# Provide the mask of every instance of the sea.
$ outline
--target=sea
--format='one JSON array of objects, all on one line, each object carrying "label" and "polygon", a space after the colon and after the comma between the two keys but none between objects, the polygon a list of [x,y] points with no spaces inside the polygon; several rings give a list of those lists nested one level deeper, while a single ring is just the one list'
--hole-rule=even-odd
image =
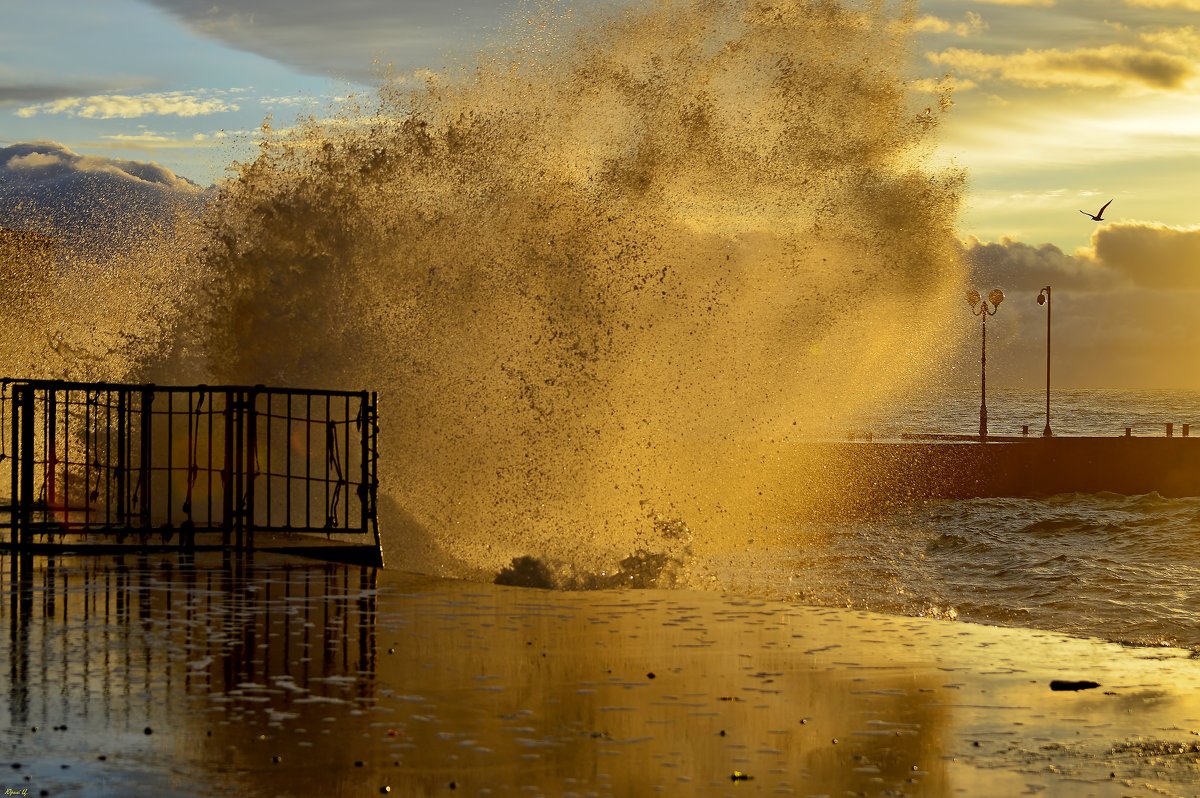
[{"label": "sea", "polygon": [[[796,529],[764,530],[776,555],[735,557],[717,580],[737,591],[826,605],[1056,631],[1140,646],[1180,646],[1200,650],[1200,497],[1167,497],[1157,494],[1074,493],[1037,498],[989,498],[933,501],[876,518],[843,520]],[[1118,436],[1166,436],[1168,423],[1179,437],[1185,424],[1200,436],[1200,391],[1095,390],[1052,391],[1050,425],[1055,436]],[[891,415],[882,414],[854,434],[870,433],[875,439],[897,438],[906,433],[974,434],[978,431],[979,393],[964,393],[952,399],[910,404]],[[995,435],[1041,434],[1045,425],[1045,391],[1033,389],[999,389],[988,393],[989,433]]]}]

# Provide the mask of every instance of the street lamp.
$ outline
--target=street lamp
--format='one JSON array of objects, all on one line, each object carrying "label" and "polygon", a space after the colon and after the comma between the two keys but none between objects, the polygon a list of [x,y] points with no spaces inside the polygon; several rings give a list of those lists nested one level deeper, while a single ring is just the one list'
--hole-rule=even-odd
[{"label": "street lamp", "polygon": [[1048,438],[1052,436],[1050,421],[1051,339],[1051,286],[1042,288],[1037,298],[1038,305],[1045,305],[1047,309],[1047,344],[1046,367],[1046,424],[1042,436]]},{"label": "street lamp", "polygon": [[989,315],[995,315],[1000,304],[1004,299],[1004,293],[997,288],[990,291],[987,298],[983,299],[977,290],[971,290],[967,292],[966,299],[972,310],[973,314],[982,317],[981,389],[981,399],[979,433],[981,441],[987,438],[986,377],[986,320]]}]

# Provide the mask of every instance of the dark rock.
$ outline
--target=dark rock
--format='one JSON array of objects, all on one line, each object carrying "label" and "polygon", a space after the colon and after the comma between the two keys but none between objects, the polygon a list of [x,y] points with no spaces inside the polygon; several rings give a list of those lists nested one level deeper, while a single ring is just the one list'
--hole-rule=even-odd
[{"label": "dark rock", "polygon": [[1049,688],[1053,691],[1077,691],[1096,688],[1101,685],[1097,682],[1085,680],[1052,680]]},{"label": "dark rock", "polygon": [[555,583],[551,569],[542,561],[535,557],[527,555],[514,558],[511,564],[500,571],[494,579],[494,584],[546,589],[554,589]]}]

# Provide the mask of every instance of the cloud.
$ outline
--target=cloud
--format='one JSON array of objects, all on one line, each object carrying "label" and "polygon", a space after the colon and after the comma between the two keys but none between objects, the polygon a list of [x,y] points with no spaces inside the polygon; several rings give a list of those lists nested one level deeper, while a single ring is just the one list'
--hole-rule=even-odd
[{"label": "cloud", "polygon": [[78,92],[78,88],[53,83],[3,82],[0,85],[0,104],[23,103],[52,100],[69,96]]},{"label": "cloud", "polygon": [[964,21],[955,23],[932,15],[927,15],[918,19],[914,25],[913,29],[918,32],[927,33],[951,33],[960,37],[968,37],[979,34],[988,28],[979,13],[967,12]]},{"label": "cloud", "polygon": [[519,4],[514,1],[470,0],[448,3],[438,0],[359,0],[335,4],[325,0],[224,0],[218,4],[208,0],[149,0],[152,4],[179,19],[197,33],[309,73],[369,81],[377,76],[373,63],[394,64],[401,70],[422,66],[437,66],[451,55],[472,55]]},{"label": "cloud", "polygon": [[970,269],[969,286],[985,291],[1000,286],[1007,296],[994,323],[988,323],[989,383],[1034,386],[1044,381],[1047,312],[1035,303],[1042,286],[1053,287],[1053,354],[1055,386],[1146,387],[1200,388],[1199,372],[1191,368],[1200,339],[1200,317],[1193,311],[1200,298],[1200,228],[1181,228],[1149,223],[1121,223],[1098,226],[1089,246],[1069,255],[1051,244],[1033,245],[1009,238],[989,243],[972,238],[963,243],[963,258]]},{"label": "cloud", "polygon": [[986,286],[998,285],[1007,290],[1035,293],[1048,284],[1069,285],[1078,290],[1113,290],[1128,284],[1122,275],[1089,257],[1087,253],[1067,254],[1053,244],[1032,245],[1006,237],[997,242],[984,242],[971,236],[964,244],[964,260],[969,266],[975,282]]},{"label": "cloud", "polygon": [[147,130],[137,134],[113,134],[100,136],[102,139],[122,143],[145,144],[168,144],[179,140],[167,135]]},{"label": "cloud", "polygon": [[996,242],[985,242],[971,236],[964,244],[964,257],[976,278],[1023,290],[1037,290],[1048,283],[1069,285],[1076,290],[1111,292],[1134,288],[1192,291],[1200,290],[1200,226],[1174,226],[1151,222],[1132,221],[1099,225],[1093,232],[1089,246],[1069,255],[1053,244],[1032,245],[1006,237]]},{"label": "cloud", "polygon": [[1129,222],[1105,225],[1097,230],[1092,236],[1092,248],[1098,261],[1126,277],[1137,286],[1156,289],[1200,290],[1200,227],[1175,227],[1154,223]]},{"label": "cloud", "polygon": [[68,97],[40,104],[23,107],[15,112],[18,117],[28,118],[43,114],[53,115],[60,114],[91,119],[135,118],[147,116],[167,116],[192,117],[239,110],[239,106],[217,97],[208,97],[180,92],[136,94],[134,95],[97,95],[86,97]]},{"label": "cloud", "polygon": [[[1184,53],[1200,53],[1200,33],[1194,26],[1185,26],[1181,27],[1168,27],[1143,31],[1138,34],[1138,39],[1147,45],[1155,48],[1173,50]],[[1200,8],[1200,0],[1197,0],[1198,8]]]},{"label": "cloud", "polygon": [[991,54],[973,50],[954,48],[925,55],[929,61],[940,66],[945,66],[979,79],[1000,79],[1031,87],[1059,86],[1089,88],[1116,88],[1138,86],[1157,90],[1178,91],[1186,89],[1190,80],[1196,75],[1196,63],[1187,57],[1119,44],[1111,44],[1106,46],[1063,51],[1058,49],[1032,50],[1009,54]]},{"label": "cloud", "polygon": [[46,74],[26,68],[17,68],[0,62],[0,105],[7,105],[17,103],[38,103],[73,96],[78,96],[98,92],[103,85],[93,77],[83,77],[58,74]]},{"label": "cloud", "polygon": [[79,154],[56,142],[36,141],[0,148],[0,227],[25,230],[48,235],[72,245],[90,248],[94,252],[113,251],[150,230],[172,226],[180,217],[194,217],[207,199],[207,191],[159,164]]},{"label": "cloud", "polygon": [[1200,0],[1124,0],[1125,5],[1133,7],[1155,9],[1177,9],[1195,11],[1200,11]]}]

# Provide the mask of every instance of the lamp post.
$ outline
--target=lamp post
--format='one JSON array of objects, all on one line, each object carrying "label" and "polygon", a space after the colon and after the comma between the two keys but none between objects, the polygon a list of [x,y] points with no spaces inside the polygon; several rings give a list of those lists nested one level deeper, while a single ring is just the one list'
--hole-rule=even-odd
[{"label": "lamp post", "polygon": [[1042,436],[1048,438],[1052,436],[1050,421],[1050,393],[1051,371],[1051,286],[1042,288],[1037,298],[1038,305],[1045,305],[1047,310],[1047,338],[1046,371],[1046,424]]},{"label": "lamp post", "polygon": [[988,296],[985,300],[977,290],[968,291],[966,299],[972,310],[973,314],[982,318],[981,388],[981,399],[979,433],[981,441],[986,440],[987,434],[986,383],[986,320],[989,315],[995,315],[1000,304],[1004,299],[1004,293],[998,287],[989,292]]}]

